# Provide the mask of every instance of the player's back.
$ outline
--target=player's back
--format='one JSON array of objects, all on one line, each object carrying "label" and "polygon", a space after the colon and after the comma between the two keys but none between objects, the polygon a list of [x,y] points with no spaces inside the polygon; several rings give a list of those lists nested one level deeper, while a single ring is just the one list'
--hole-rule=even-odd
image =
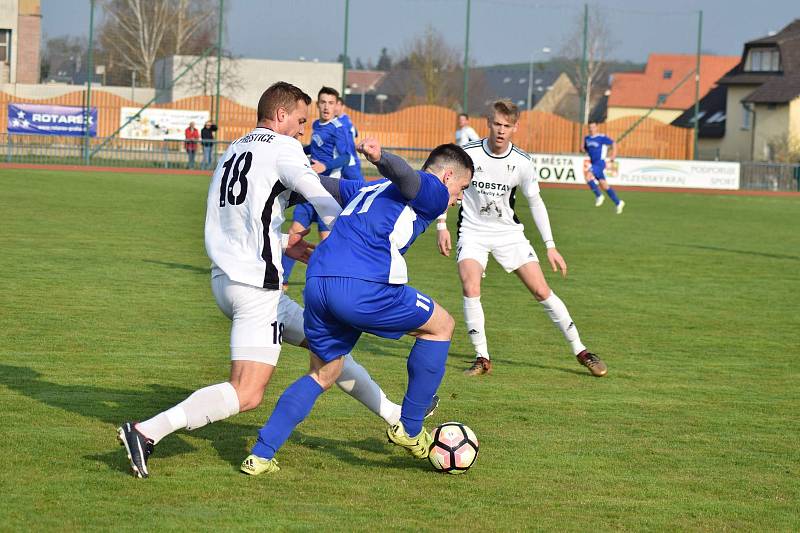
[{"label": "player's back", "polygon": [[281,178],[282,168],[288,164],[308,165],[298,140],[273,132],[267,128],[259,127],[233,142],[223,155],[212,177],[208,193],[205,229],[205,246],[214,267],[222,270],[233,280],[244,284],[273,289],[280,288],[281,256],[280,230],[289,193]]},{"label": "player's back", "polygon": [[517,186],[536,186],[532,160],[530,156],[511,143],[505,153],[500,155],[491,154],[486,139],[469,143],[463,148],[473,161],[475,170],[470,186],[465,190],[459,215],[459,234],[465,231],[485,232],[489,231],[524,230],[514,212],[516,190]]},{"label": "player's back", "polygon": [[421,183],[419,192],[413,200],[407,200],[389,180],[384,180],[368,183],[344,180],[340,181],[340,190],[343,202],[346,206],[341,213],[332,232],[316,249],[309,263],[307,277],[341,276],[393,284],[403,284],[408,282],[407,269],[403,255],[419,235],[441,214],[446,210],[449,200],[448,189],[433,175],[419,170]]}]

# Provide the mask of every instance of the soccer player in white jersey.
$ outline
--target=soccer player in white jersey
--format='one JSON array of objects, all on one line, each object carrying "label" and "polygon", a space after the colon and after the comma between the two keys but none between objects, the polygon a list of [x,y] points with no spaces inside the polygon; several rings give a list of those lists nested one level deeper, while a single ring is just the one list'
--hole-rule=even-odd
[{"label": "soccer player in white jersey", "polygon": [[466,113],[462,113],[458,115],[458,128],[455,134],[456,144],[463,147],[470,142],[481,139],[477,133],[469,124],[469,115]]},{"label": "soccer player in white jersey", "polygon": [[[607,366],[581,342],[577,329],[563,301],[549,288],[534,250],[524,234],[524,228],[514,213],[515,195],[518,189],[526,196],[536,225],[547,251],[547,259],[554,272],[560,271],[566,277],[567,265],[555,246],[548,214],[541,196],[531,157],[511,143],[511,139],[517,128],[519,113],[517,106],[507,99],[493,102],[488,114],[489,138],[466,144],[464,148],[473,160],[475,171],[470,187],[465,191],[460,211],[456,258],[463,291],[463,302],[466,326],[476,353],[475,363],[464,373],[472,376],[490,373],[492,366],[485,330],[484,312],[481,303],[481,279],[490,253],[507,272],[514,272],[533,295],[565,337],[578,361],[598,377],[607,374]],[[439,250],[444,255],[449,257],[451,241],[444,217],[440,217],[437,225]]]},{"label": "soccer player in white jersey", "polygon": [[[331,225],[342,208],[326,190],[310,166],[296,137],[304,131],[310,97],[291,84],[278,82],[265,91],[258,103],[258,126],[250,133],[232,143],[222,158],[212,178],[208,194],[205,233],[206,250],[212,262],[212,292],[221,311],[232,320],[230,380],[197,390],[181,403],[141,423],[127,422],[118,429],[118,438],[125,448],[135,477],[149,477],[148,459],[157,443],[167,435],[181,429],[193,430],[258,406],[278,360],[283,337],[293,344],[304,344],[302,309],[281,293],[281,248],[294,258],[307,262],[312,247],[298,235],[284,240],[280,230],[291,192],[296,192],[312,203],[325,223]],[[399,405],[393,409],[385,400],[385,396],[361,366],[346,356],[343,364],[351,366],[340,386],[392,424],[399,420]]]}]

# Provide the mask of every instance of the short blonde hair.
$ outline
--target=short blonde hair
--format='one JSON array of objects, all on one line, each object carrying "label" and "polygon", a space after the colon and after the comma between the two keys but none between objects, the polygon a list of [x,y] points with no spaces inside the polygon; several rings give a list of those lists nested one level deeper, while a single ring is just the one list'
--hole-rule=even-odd
[{"label": "short blonde hair", "polygon": [[501,114],[509,118],[514,124],[518,121],[520,114],[518,106],[509,99],[501,99],[493,102],[490,106],[487,114],[487,118],[492,121],[495,113]]}]

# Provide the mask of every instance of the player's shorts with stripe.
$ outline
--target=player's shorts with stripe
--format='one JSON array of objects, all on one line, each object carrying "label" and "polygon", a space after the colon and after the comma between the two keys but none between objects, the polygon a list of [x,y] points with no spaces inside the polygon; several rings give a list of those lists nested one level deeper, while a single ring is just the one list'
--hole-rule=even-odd
[{"label": "player's shorts with stripe", "polygon": [[304,317],[305,333],[311,351],[326,362],[331,361],[352,351],[362,332],[386,338],[397,339],[409,332],[417,329],[427,322],[433,313],[434,303],[430,297],[407,285],[395,285],[343,277],[312,277],[307,279],[304,291],[305,305]]},{"label": "player's shorts with stripe", "polygon": [[312,223],[317,223],[319,231],[330,231],[329,227],[319,219],[318,215],[311,203],[302,203],[296,205],[294,210],[293,219],[296,222],[300,223],[305,228],[310,228]]},{"label": "player's shorts with stripe", "polygon": [[478,232],[470,232],[459,236],[456,249],[457,263],[467,259],[472,259],[478,262],[485,271],[490,253],[507,272],[513,272],[525,264],[534,261],[538,262],[538,258],[529,241],[521,231],[508,231],[506,232],[496,232],[483,234]]},{"label": "player's shorts with stripe", "polygon": [[604,174],[604,170],[606,167],[606,161],[600,161],[592,164],[590,168],[593,176],[597,179],[602,179],[602,180],[606,179]]},{"label": "player's shorts with stripe", "polygon": [[212,292],[221,311],[232,320],[230,345],[232,360],[254,361],[276,366],[280,353],[280,345],[283,329],[278,318],[278,309],[282,291],[261,288],[233,281],[221,269],[215,268],[212,272]]}]

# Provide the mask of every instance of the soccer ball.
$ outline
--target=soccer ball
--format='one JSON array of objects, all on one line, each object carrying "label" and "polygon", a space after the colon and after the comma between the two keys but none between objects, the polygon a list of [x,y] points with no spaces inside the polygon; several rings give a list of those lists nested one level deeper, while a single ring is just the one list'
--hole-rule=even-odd
[{"label": "soccer ball", "polygon": [[453,474],[461,474],[467,471],[476,461],[479,448],[479,443],[474,432],[467,426],[458,422],[447,422],[433,429],[432,436],[433,441],[430,449],[429,460],[437,471]]}]

